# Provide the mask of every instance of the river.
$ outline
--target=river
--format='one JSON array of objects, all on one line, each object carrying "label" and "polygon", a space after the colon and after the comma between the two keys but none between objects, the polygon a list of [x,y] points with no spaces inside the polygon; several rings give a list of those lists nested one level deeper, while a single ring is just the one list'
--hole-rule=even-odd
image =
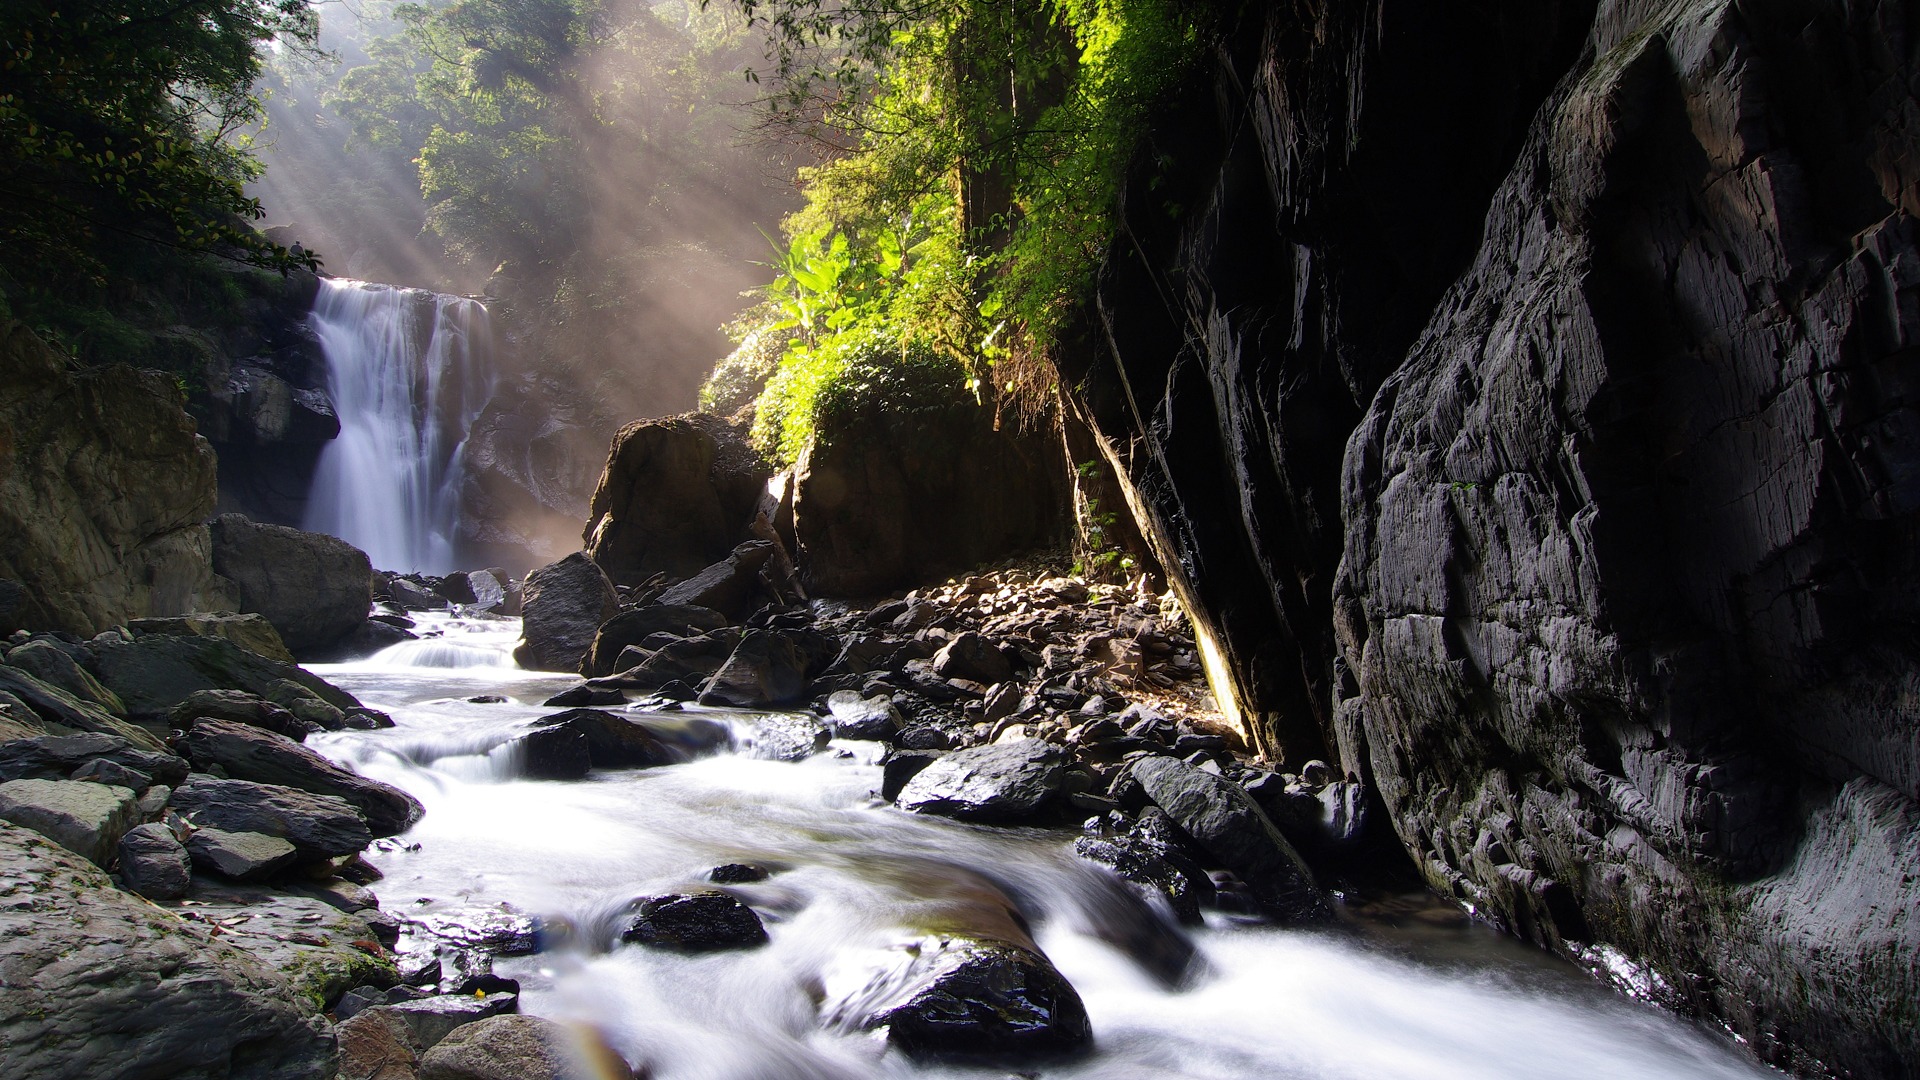
[{"label": "river", "polygon": [[[1215,914],[1190,936],[1200,956],[1184,986],[1168,987],[1113,945],[1119,882],[1072,856],[1069,831],[991,829],[905,814],[877,800],[879,744],[839,743],[801,763],[765,762],[735,751],[653,770],[596,773],[577,783],[520,779],[506,743],[547,710],[538,703],[575,679],[504,667],[519,624],[431,619],[442,635],[355,664],[315,665],[313,670],[395,717],[394,729],[315,736],[309,745],[420,798],[428,813],[412,831],[368,854],[386,876],[375,887],[387,909],[409,920],[503,904],[544,920],[547,944],[539,954],[497,960],[495,971],[522,982],[521,1011],[596,1026],[617,1050],[661,1080],[795,1080],[876,1077],[1009,1077],[1008,1067],[923,1066],[887,1051],[874,1036],[823,1026],[819,1002],[861,978],[918,928],[989,917],[1003,895],[1031,922],[1035,939],[1083,996],[1094,1028],[1094,1050],[1073,1060],[1018,1065],[1022,1075],[1111,1080],[1390,1080],[1748,1078],[1781,1075],[1751,1062],[1731,1040],[1611,991],[1575,968],[1495,933],[1430,898],[1409,897],[1349,907],[1339,929],[1278,930]],[[632,898],[700,884],[713,866],[746,862],[775,871],[766,881],[730,887],[765,919],[771,943],[756,950],[687,956],[616,943],[616,924]],[[657,723],[740,722],[746,718],[691,708]]]}]

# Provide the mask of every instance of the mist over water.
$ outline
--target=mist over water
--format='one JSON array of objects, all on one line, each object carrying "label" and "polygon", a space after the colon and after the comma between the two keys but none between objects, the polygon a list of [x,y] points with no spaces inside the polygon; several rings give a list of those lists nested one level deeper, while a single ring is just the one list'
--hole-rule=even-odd
[{"label": "mist over water", "polygon": [[[1405,902],[1424,917],[1359,916],[1340,929],[1305,931],[1246,925],[1221,917],[1190,933],[1163,921],[1140,926],[1142,907],[1115,877],[1072,856],[1070,831],[979,827],[903,813],[871,797],[880,782],[876,743],[842,743],[799,764],[760,761],[725,748],[667,768],[594,773],[581,782],[527,781],[510,744],[548,710],[537,703],[574,680],[504,668],[444,666],[452,655],[389,651],[377,660],[315,669],[397,719],[392,730],[316,735],[309,745],[418,796],[429,812],[413,830],[372,857],[387,876],[376,888],[390,909],[421,920],[507,903],[550,927],[545,952],[496,962],[497,972],[521,980],[524,1012],[592,1025],[657,1080],[796,1080],[808,1078],[1029,1076],[1110,1080],[1491,1080],[1495,1078],[1746,1080],[1779,1075],[1747,1060],[1731,1042],[1659,1011],[1619,997],[1567,965],[1416,897]],[[1096,1043],[1084,1058],[989,1066],[921,1065],[889,1052],[875,1037],[826,1022],[836,987],[861,984],[931,926],[1004,926],[1006,904],[1017,907],[1040,946],[1083,995]],[[771,943],[753,950],[686,957],[617,942],[619,921],[635,897],[700,886],[711,866],[753,861],[776,872],[766,881],[731,888],[765,918]],[[1189,934],[1201,960],[1187,984],[1172,990],[1116,942],[1115,912],[1130,910],[1135,933]],[[444,645],[504,652],[518,624],[426,618],[422,626]],[[624,713],[648,725],[747,724],[749,715],[693,708],[682,714]],[[484,693],[507,698],[493,704],[465,700]]]},{"label": "mist over water", "polygon": [[321,452],[302,527],[340,537],[365,551],[376,568],[440,574],[455,571],[463,450],[471,426],[494,387],[492,333],[486,307],[466,298],[349,280],[323,279],[310,319],[328,362],[328,385],[341,425],[340,434]]}]

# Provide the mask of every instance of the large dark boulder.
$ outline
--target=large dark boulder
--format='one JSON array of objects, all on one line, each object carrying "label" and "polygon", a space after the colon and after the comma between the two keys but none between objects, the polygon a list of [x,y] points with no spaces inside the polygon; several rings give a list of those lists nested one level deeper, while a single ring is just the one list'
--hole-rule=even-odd
[{"label": "large dark boulder", "polygon": [[606,575],[584,552],[577,552],[529,574],[522,590],[523,639],[513,654],[520,666],[536,670],[578,672],[600,626],[619,612],[618,596]]},{"label": "large dark boulder", "polygon": [[1063,747],[1038,739],[1025,739],[956,751],[932,761],[905,784],[896,801],[901,808],[920,813],[988,823],[1016,823],[1045,817],[1057,810],[1071,756]]},{"label": "large dark boulder", "polygon": [[1087,1047],[1093,1037],[1088,1015],[1077,992],[1042,953],[1023,945],[994,939],[930,938],[902,948],[899,964],[843,999],[827,1002],[829,1021],[850,1029],[884,1031],[888,1044],[920,1060],[1020,1059],[1068,1053]]},{"label": "large dark boulder", "polygon": [[702,690],[699,701],[704,704],[760,709],[776,708],[797,703],[804,698],[808,685],[808,655],[794,638],[779,632],[754,629],[747,631],[726,661],[715,671]]},{"label": "large dark boulder", "polygon": [[911,366],[912,400],[899,400],[876,381],[876,392],[840,394],[816,419],[817,436],[796,467],[793,503],[795,554],[805,586],[814,595],[867,596],[934,581],[1012,554],[1059,542],[1070,530],[1067,483],[1059,449],[1037,433],[1021,432],[1016,424],[996,425],[993,409],[980,407],[965,389],[959,368],[927,362]]},{"label": "large dark boulder", "polygon": [[194,766],[204,772],[219,767],[227,777],[339,797],[360,811],[373,837],[393,836],[411,827],[424,813],[420,802],[394,786],[357,775],[289,738],[243,723],[203,717],[177,743]]},{"label": "large dark boulder", "polygon": [[212,560],[215,571],[232,584],[240,611],[260,613],[273,624],[288,649],[298,657],[331,646],[365,622],[371,605],[372,569],[366,554],[338,537],[252,521],[240,514],[224,514],[212,521]]},{"label": "large dark boulder", "polygon": [[1282,924],[1330,920],[1333,909],[1305,863],[1255,801],[1242,788],[1214,774],[1170,757],[1150,755],[1137,758],[1130,768],[1131,775],[1154,804],[1221,867],[1231,870],[1246,883],[1262,912]]},{"label": "large dark boulder", "polygon": [[373,839],[364,818],[352,805],[337,796],[316,794],[282,786],[194,775],[174,791],[170,804],[193,824],[238,833],[252,832],[279,837],[293,844],[307,862],[360,853]]},{"label": "large dark boulder", "polygon": [[334,1075],[334,1040],[325,1019],[293,993],[268,960],[209,932],[209,923],[189,922],[118,887],[91,864],[26,830],[0,823],[0,1045],[6,1048],[5,1073],[17,1077],[144,1076],[224,1077],[230,1080],[326,1080]]},{"label": "large dark boulder", "polygon": [[[1182,165],[1128,186],[1125,245],[1105,265],[1084,336],[1062,343],[1063,384],[1140,513],[1213,665],[1220,701],[1267,753],[1292,765],[1323,755],[1368,788],[1427,881],[1495,923],[1601,970],[1624,971],[1749,1040],[1767,1060],[1809,1071],[1902,1076],[1920,1056],[1914,955],[1920,951],[1920,717],[1916,716],[1920,444],[1911,382],[1917,257],[1912,3],[1518,1],[1465,7],[1355,3],[1242,9],[1190,94],[1154,131],[1156,151]],[[1416,175],[1419,213],[1380,214]]]},{"label": "large dark boulder", "polygon": [[768,938],[760,919],[749,907],[728,893],[711,890],[646,897],[636,903],[633,915],[622,932],[621,940],[684,952],[693,953],[752,947],[766,943]]},{"label": "large dark boulder", "polygon": [[745,538],[753,509],[771,471],[747,445],[742,433],[717,417],[693,415],[639,421],[618,432],[592,499],[585,537],[588,553],[619,584],[637,584],[656,573],[683,578],[718,560]]},{"label": "large dark boulder", "polygon": [[620,612],[598,627],[581,669],[582,674],[592,677],[612,674],[621,651],[630,646],[636,646],[658,632],[688,637],[724,628],[731,622],[726,616],[710,608],[684,604],[662,604],[656,603]]},{"label": "large dark boulder", "polygon": [[660,603],[670,605],[690,605],[718,611],[735,621],[744,616],[754,600],[760,572],[774,555],[775,545],[770,541],[750,540],[733,549],[724,559],[706,567],[687,579],[668,588],[658,598]]},{"label": "large dark boulder", "polygon": [[606,684],[635,689],[655,689],[672,682],[703,683],[727,661],[741,640],[741,632],[730,627],[708,633],[672,642],[650,653],[633,646],[623,651],[622,660],[635,661],[618,669],[616,674],[602,681]]},{"label": "large dark boulder", "polygon": [[533,724],[545,740],[560,740],[563,733],[583,738],[591,768],[612,769],[648,768],[684,761],[687,757],[679,748],[661,740],[643,723],[613,713],[595,709],[579,708],[536,719]]}]

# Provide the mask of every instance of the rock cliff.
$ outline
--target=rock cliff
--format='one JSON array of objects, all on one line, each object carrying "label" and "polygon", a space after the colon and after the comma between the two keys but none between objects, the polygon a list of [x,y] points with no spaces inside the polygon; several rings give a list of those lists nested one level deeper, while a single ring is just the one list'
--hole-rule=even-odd
[{"label": "rock cliff", "polygon": [[122,366],[71,372],[64,358],[17,323],[0,323],[0,629],[58,629],[87,635],[137,616],[231,607],[211,573],[211,539],[205,520],[215,506],[215,457],[184,409],[179,389],[163,375]]},{"label": "rock cliff", "polygon": [[1428,880],[1493,921],[1614,975],[1648,995],[1717,1017],[1774,1061],[1808,1072],[1907,1076],[1920,1060],[1920,719],[1913,710],[1920,453],[1913,400],[1920,158],[1910,6],[1714,0],[1421,4],[1347,0],[1312,9],[1251,9],[1226,31],[1203,86],[1158,129],[1149,159],[1177,161],[1169,175],[1139,176],[1083,338],[1065,356],[1071,391],[1191,611],[1223,694],[1261,745],[1294,761],[1328,751],[1375,789]]}]

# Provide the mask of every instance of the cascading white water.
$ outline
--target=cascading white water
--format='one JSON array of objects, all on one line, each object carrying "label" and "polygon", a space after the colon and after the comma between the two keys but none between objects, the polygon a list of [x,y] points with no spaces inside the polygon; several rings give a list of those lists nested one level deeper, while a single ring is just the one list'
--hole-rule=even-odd
[{"label": "cascading white water", "polygon": [[[1422,901],[1314,931],[1248,925],[1216,912],[1198,929],[1115,921],[1127,887],[1071,854],[1071,831],[987,828],[907,814],[869,797],[881,782],[877,743],[841,743],[800,763],[761,762],[710,739],[706,758],[568,783],[527,779],[519,739],[552,710],[538,703],[574,679],[501,667],[397,667],[401,653],[315,670],[396,718],[393,729],[315,734],[307,745],[419,797],[428,813],[407,835],[368,854],[385,876],[379,891],[420,926],[515,910],[552,931],[534,955],[499,959],[494,971],[519,981],[524,1012],[598,1028],[618,1052],[662,1080],[995,1080],[1007,1067],[919,1063],[833,1021],[828,1004],[937,926],[964,925],[1003,896],[1030,920],[1038,944],[1083,997],[1094,1030],[1094,1046],[1079,1058],[1023,1063],[1021,1075],[1067,1080],[1479,1080],[1520,1076],[1545,1080],[1764,1080],[1773,1075],[1724,1038],[1610,992],[1559,962]],[[768,880],[728,888],[764,916],[771,941],[755,949],[688,956],[618,941],[617,922],[637,897],[706,886],[710,868],[738,861],[775,870]],[[1141,931],[1185,937],[1201,959],[1186,982],[1170,987],[1142,962]],[[434,617],[421,626],[451,645],[500,650],[513,640],[516,623]],[[681,726],[748,719],[696,708],[666,714],[647,708],[620,714],[667,739]],[[402,950],[433,944],[411,930]]]},{"label": "cascading white water", "polygon": [[460,512],[461,463],[468,431],[493,390],[492,334],[486,308],[472,299],[343,279],[324,279],[309,319],[329,362],[328,384],[341,425],[340,433],[322,452],[310,492],[303,527],[343,538],[366,552],[376,568],[444,574],[456,569],[454,545]]}]

